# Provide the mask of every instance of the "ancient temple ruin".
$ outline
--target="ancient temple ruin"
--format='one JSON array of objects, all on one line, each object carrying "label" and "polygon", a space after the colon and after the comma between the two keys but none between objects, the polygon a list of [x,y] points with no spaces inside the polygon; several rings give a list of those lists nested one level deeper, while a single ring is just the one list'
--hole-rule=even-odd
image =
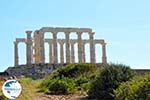
[{"label": "ancient temple ruin", "polygon": [[[102,45],[102,63],[107,63],[106,52],[106,44],[104,40],[102,39],[94,39],[94,35],[95,33],[89,28],[67,28],[55,27],[57,28],[51,27],[44,27],[40,29],[33,32],[31,31],[26,31],[27,37],[28,38],[16,38],[16,40],[14,42],[14,62],[15,66],[18,66],[19,64],[18,44],[18,43],[23,42],[26,44],[26,62],[28,65],[33,64],[45,63],[45,47],[44,43],[48,43],[49,45],[49,63],[52,64],[56,64],[58,63],[58,59],[60,59],[60,62],[61,64],[66,63],[75,63],[75,55],[74,46],[77,42],[78,48],[77,47],[78,53],[78,63],[86,63],[85,50],[85,44],[87,44],[87,42],[90,46],[90,63],[96,63],[95,56],[95,44],[99,44]],[[52,34],[53,38],[51,39],[44,38],[44,33],[47,33],[45,32],[49,32]],[[57,38],[57,34],[59,34],[59,32],[63,32],[65,35],[65,39],[59,39]],[[75,32],[76,33],[78,38],[76,39],[70,39],[70,34],[71,32]],[[82,33],[84,32],[88,33],[89,37],[89,39],[82,39]],[[60,51],[58,51],[58,45],[60,45]],[[59,58],[58,57],[58,53],[60,53],[60,58]],[[32,38],[32,33],[34,34]],[[64,51],[65,53],[67,55],[64,55]],[[64,46],[65,44],[65,48],[64,50]],[[67,57],[64,57],[65,56]],[[67,59],[64,59],[65,58]]]}]

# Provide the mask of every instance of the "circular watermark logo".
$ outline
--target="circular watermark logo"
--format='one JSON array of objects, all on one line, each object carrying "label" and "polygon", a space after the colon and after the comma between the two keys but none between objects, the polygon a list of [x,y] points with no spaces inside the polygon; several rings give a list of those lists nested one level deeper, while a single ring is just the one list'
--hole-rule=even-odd
[{"label": "circular watermark logo", "polygon": [[10,99],[16,99],[21,93],[22,89],[20,83],[16,80],[8,80],[3,84],[2,89],[2,91],[5,96]]}]

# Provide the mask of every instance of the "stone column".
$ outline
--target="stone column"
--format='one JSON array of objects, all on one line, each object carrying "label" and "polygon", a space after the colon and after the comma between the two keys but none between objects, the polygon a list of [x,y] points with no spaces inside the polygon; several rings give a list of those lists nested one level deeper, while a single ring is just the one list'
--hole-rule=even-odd
[{"label": "stone column", "polygon": [[102,63],[105,64],[107,63],[106,50],[106,43],[103,43],[102,46]]},{"label": "stone column", "polygon": [[40,53],[40,38],[39,31],[37,29],[34,33],[34,60],[35,64],[41,63],[40,60],[40,56],[41,58]]},{"label": "stone column", "polygon": [[63,64],[64,62],[64,46],[63,48],[65,41],[61,40],[60,42],[59,40],[60,48],[60,63]]},{"label": "stone column", "polygon": [[53,45],[51,40],[48,44],[49,44],[49,63],[52,64],[53,62],[53,50],[52,52],[53,48],[52,47]]},{"label": "stone column", "polygon": [[70,49],[69,36],[70,32],[65,32],[66,44],[66,63],[70,63]]},{"label": "stone column", "polygon": [[82,32],[77,32],[78,38],[78,59],[79,63],[82,63],[82,39],[81,35],[82,37]]},{"label": "stone column", "polygon": [[53,51],[54,57],[53,55],[54,62],[52,63],[57,64],[58,62],[57,49],[57,32],[52,32],[53,36]]},{"label": "stone column", "polygon": [[90,61],[91,63],[95,63],[95,46],[93,41],[94,39],[93,35],[96,33],[93,32],[91,33],[89,33],[90,45]]},{"label": "stone column", "polygon": [[82,63],[85,63],[86,62],[85,57],[85,44],[83,42],[82,47]]},{"label": "stone column", "polygon": [[45,45],[44,37],[44,33],[46,33],[40,30],[39,33],[40,31],[39,35],[40,33],[40,44],[41,52],[40,50],[41,54],[41,63],[45,63],[45,47],[44,43]]},{"label": "stone column", "polygon": [[18,50],[18,42],[14,42],[14,66],[18,66],[19,65],[19,61]]},{"label": "stone column", "polygon": [[76,42],[72,40],[70,41],[71,47],[71,63],[75,63],[75,59],[74,50],[74,45]]},{"label": "stone column", "polygon": [[36,30],[34,34],[34,50],[35,56],[34,54],[35,59],[35,63],[37,64],[41,63],[45,63],[45,56],[44,43],[44,32],[40,30]]},{"label": "stone column", "polygon": [[27,65],[30,65],[32,62],[32,40],[31,35],[32,31],[26,31],[27,36],[26,47],[26,53]]}]

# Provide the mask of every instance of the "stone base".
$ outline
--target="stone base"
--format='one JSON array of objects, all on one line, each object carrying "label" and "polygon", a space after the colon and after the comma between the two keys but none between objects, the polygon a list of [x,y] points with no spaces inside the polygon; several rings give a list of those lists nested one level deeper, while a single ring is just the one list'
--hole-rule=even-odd
[{"label": "stone base", "polygon": [[10,76],[23,77],[21,76],[25,77],[23,76],[28,77],[29,77],[33,79],[40,79],[44,77],[46,75],[50,73],[54,70],[62,66],[65,66],[61,64],[33,64],[29,66],[25,65],[20,65],[16,67],[10,67],[6,70],[4,71]]},{"label": "stone base", "polygon": [[[25,65],[20,65],[16,67],[10,67],[3,72],[0,73],[0,77],[6,76],[9,77],[14,77],[12,76],[19,77],[23,77],[21,76],[25,77],[29,77],[33,79],[40,79],[47,75],[58,68],[59,68],[66,65],[67,64],[33,64],[29,66]],[[137,73],[141,74],[150,73],[150,69],[134,69]],[[97,63],[96,66],[98,66],[98,67],[102,65],[101,63]]]}]

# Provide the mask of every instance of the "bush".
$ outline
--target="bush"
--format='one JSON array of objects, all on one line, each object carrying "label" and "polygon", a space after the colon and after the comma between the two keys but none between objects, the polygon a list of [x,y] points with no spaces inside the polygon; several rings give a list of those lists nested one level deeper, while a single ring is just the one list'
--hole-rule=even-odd
[{"label": "bush", "polygon": [[114,95],[116,100],[150,100],[150,74],[148,75],[149,74],[142,76],[137,76],[135,77],[131,80],[127,82],[123,83],[114,91]]},{"label": "bush", "polygon": [[55,80],[51,81],[51,83],[49,83],[48,89],[50,94],[58,94],[56,95],[61,94],[67,94],[74,93],[76,88],[75,84],[73,80],[68,78],[63,78],[61,79],[53,79]]},{"label": "bush", "polygon": [[96,66],[91,64],[72,64],[68,65],[59,69],[58,69],[57,73],[58,71],[58,76],[60,77],[64,76],[62,77],[68,77],[72,78],[73,77],[77,77],[81,75],[86,74],[87,76],[87,74],[92,72],[96,70]]},{"label": "bush", "polygon": [[108,64],[104,65],[102,70],[101,70],[99,75],[97,76],[96,80],[92,83],[90,88],[88,92],[88,94],[90,98],[94,98],[102,100],[112,100],[114,99],[113,94],[113,90],[117,88],[121,83],[121,82],[125,82],[127,81],[135,75],[134,71],[133,71],[127,66],[120,64]]},{"label": "bush", "polygon": [[[81,90],[86,91],[90,88],[89,87],[91,80],[94,80],[96,76],[96,70],[97,72],[96,68],[97,69],[95,65],[87,64],[69,64],[69,65],[62,67],[57,70],[44,78],[39,86],[40,92],[50,93],[55,94],[60,94],[64,93],[66,94],[74,92],[78,90],[80,91]],[[66,93],[64,92],[67,91]],[[62,88],[63,86],[63,90]],[[59,90],[56,90],[57,89]]]}]

